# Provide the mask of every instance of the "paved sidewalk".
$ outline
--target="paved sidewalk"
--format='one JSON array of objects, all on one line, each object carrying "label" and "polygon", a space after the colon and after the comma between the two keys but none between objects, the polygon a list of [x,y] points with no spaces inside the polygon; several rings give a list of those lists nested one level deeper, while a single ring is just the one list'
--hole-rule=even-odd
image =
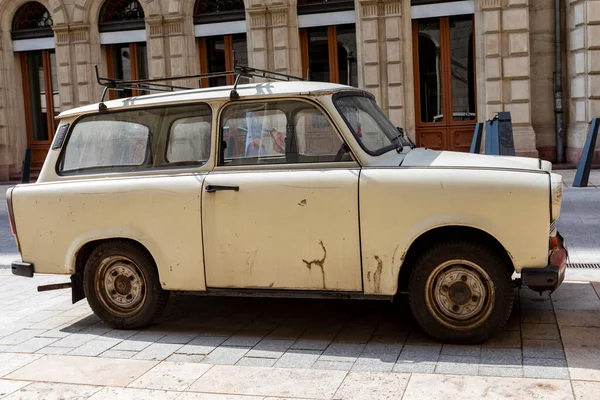
[{"label": "paved sidewalk", "polygon": [[551,297],[523,290],[507,328],[482,346],[461,346],[440,344],[426,337],[417,326],[404,303],[265,299],[212,299],[196,297],[173,297],[165,313],[151,328],[140,331],[120,331],[110,329],[92,315],[85,301],[71,306],[69,290],[36,293],[36,285],[61,281],[60,277],[39,276],[31,280],[14,276],[6,269],[0,271],[4,289],[0,297],[0,392],[10,399],[89,398],[93,399],[134,398],[241,400],[281,398],[324,399],[441,398],[519,397],[557,399],[594,399],[600,389],[600,283],[568,281]]}]

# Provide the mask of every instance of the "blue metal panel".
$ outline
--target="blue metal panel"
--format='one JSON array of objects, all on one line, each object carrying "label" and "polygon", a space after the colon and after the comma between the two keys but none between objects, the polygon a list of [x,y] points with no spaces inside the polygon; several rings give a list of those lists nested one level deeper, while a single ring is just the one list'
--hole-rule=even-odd
[{"label": "blue metal panel", "polygon": [[592,121],[587,137],[586,142],[578,166],[575,178],[573,184],[574,187],[587,187],[596,143],[599,126],[599,119],[595,117]]},{"label": "blue metal panel", "polygon": [[477,123],[475,127],[474,133],[471,146],[470,149],[470,153],[474,153],[479,154],[481,151],[481,144],[483,132],[483,123]]}]

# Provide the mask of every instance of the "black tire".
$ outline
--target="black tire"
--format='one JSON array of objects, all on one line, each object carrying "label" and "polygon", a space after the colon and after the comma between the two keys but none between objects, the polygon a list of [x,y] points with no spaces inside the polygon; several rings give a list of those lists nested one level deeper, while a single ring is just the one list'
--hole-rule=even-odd
[{"label": "black tire", "polygon": [[419,325],[431,336],[443,342],[462,344],[480,343],[499,331],[507,322],[512,311],[515,298],[515,287],[512,281],[513,268],[496,252],[484,245],[466,241],[450,241],[437,244],[422,254],[412,270],[409,282],[409,299],[412,312]]},{"label": "black tire", "polygon": [[83,276],[83,283],[85,294],[92,309],[99,318],[110,326],[117,329],[139,329],[147,326],[163,312],[169,297],[169,291],[163,290],[160,284],[158,272],[154,261],[148,252],[134,243],[118,240],[112,240],[101,243],[91,254],[86,263]]}]

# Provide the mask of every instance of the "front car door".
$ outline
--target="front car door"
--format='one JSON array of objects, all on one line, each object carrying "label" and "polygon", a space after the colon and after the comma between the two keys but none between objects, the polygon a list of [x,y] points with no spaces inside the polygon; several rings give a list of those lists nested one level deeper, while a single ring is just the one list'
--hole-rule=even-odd
[{"label": "front car door", "polygon": [[218,164],[205,180],[202,193],[202,213],[206,279],[208,288],[234,288],[351,291],[362,291],[358,211],[358,187],[360,168],[349,153],[342,149],[343,141],[331,122],[317,106],[306,100],[274,100],[267,101],[237,102],[224,108],[220,121],[220,148]]}]

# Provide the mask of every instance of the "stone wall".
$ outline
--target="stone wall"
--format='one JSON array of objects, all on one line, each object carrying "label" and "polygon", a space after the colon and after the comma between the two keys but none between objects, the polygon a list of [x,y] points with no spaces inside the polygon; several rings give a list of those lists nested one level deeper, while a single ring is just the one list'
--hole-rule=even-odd
[{"label": "stone wall", "polygon": [[536,139],[532,121],[531,80],[531,57],[529,3],[535,0],[483,0],[476,3],[476,14],[480,14],[476,21],[477,58],[479,121],[490,119],[499,111],[511,112],[515,145],[518,155],[537,157]]},{"label": "stone wall", "polygon": [[[478,121],[490,120],[499,110],[512,112],[517,154],[553,159],[555,154],[553,100],[554,46],[554,0],[475,0],[477,99]],[[415,126],[411,6],[409,0],[355,0],[358,70],[359,85],[374,93],[379,103],[395,124],[402,126],[413,136]],[[568,161],[577,161],[585,140],[590,119],[600,114],[600,0],[569,0],[565,6],[566,54],[564,66],[565,92],[565,120]],[[97,21],[102,0],[38,0],[52,13],[58,65],[57,72],[62,110],[99,101],[102,89],[95,81],[93,65],[99,65],[102,74],[106,74],[106,59],[101,47]],[[150,77],[160,77],[200,73],[198,42],[194,35],[193,12],[194,0],[140,0],[145,12]],[[246,0],[246,24],[249,62],[254,66],[297,75],[302,74],[296,0]],[[26,0],[0,0],[0,181],[20,171],[24,151],[27,145],[19,57],[13,52],[10,31],[13,14]]]},{"label": "stone wall", "polygon": [[[566,156],[568,161],[577,162],[581,155],[591,120],[600,117],[600,0],[569,0],[567,4],[568,48],[568,68],[569,96],[566,102],[570,117],[567,132],[567,143]],[[594,157],[594,163],[600,163],[600,142],[598,140]]]}]

